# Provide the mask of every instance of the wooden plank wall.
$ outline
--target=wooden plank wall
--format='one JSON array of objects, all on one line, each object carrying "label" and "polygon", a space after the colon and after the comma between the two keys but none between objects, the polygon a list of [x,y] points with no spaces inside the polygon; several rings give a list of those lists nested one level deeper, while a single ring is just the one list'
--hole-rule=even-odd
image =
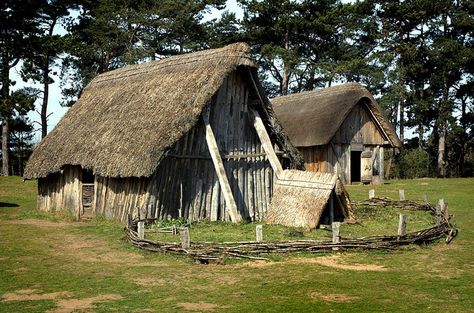
[{"label": "wooden plank wall", "polygon": [[359,104],[354,107],[333,137],[331,141],[335,144],[344,144],[357,143],[371,145],[382,145],[386,139],[384,139],[381,132],[373,120],[365,104]]},{"label": "wooden plank wall", "polygon": [[[325,145],[308,147],[300,147],[299,149],[303,156],[305,161],[305,166],[307,170],[313,171],[330,172],[335,172],[337,167],[338,174],[344,184],[350,183],[350,167],[350,155],[351,153],[350,144],[363,144],[365,148],[374,151],[377,145],[383,145],[385,140],[382,133],[373,120],[365,104],[362,103],[355,106],[336,133],[329,144]],[[375,164],[375,173],[381,173],[383,176],[383,149],[378,152]]]},{"label": "wooden plank wall", "polygon": [[299,149],[303,156],[305,161],[305,170],[332,173],[336,171],[336,168],[343,183],[350,183],[350,145],[346,144],[329,144],[322,146],[316,146],[300,148]]},{"label": "wooden plank wall", "polygon": [[[191,221],[206,219],[230,221],[226,209],[226,205],[205,140],[205,131],[202,118],[196,125],[178,141],[158,167],[156,172],[149,178],[114,178],[96,177],[95,213],[111,218],[124,221],[129,211],[134,215],[164,219],[183,217]],[[262,148],[255,130],[250,123],[248,112],[248,104],[257,97],[251,92],[243,74],[236,71],[227,78],[214,98],[210,116],[210,123],[216,139],[239,212],[244,219],[253,220],[261,220],[266,211],[272,195],[274,174]]]},{"label": "wooden plank wall", "polygon": [[37,206],[39,210],[52,211],[64,209],[68,209],[76,215],[82,212],[82,185],[81,181],[82,177],[82,169],[78,166],[66,166],[62,173],[56,173],[44,178],[40,178],[38,182],[38,189]]}]

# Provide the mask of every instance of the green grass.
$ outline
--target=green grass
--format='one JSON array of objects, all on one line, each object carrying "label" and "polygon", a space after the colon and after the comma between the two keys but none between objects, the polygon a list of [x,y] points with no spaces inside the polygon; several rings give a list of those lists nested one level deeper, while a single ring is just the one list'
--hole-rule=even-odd
[{"label": "green grass", "polygon": [[[356,201],[367,198],[369,189],[375,188],[377,196],[398,197],[398,189],[404,189],[407,199],[420,199],[425,191],[432,203],[443,196],[460,230],[458,237],[448,246],[442,243],[395,252],[356,252],[339,254],[335,262],[344,265],[378,265],[384,271],[358,270],[329,266],[332,259],[326,255],[311,255],[305,254],[279,257],[277,262],[266,264],[252,262],[223,265],[199,265],[186,258],[176,256],[145,253],[132,247],[123,240],[122,225],[97,218],[89,222],[74,222],[72,217],[66,214],[46,214],[35,210],[36,181],[23,181],[16,177],[0,177],[0,299],[0,312],[46,312],[68,304],[89,303],[82,311],[109,312],[177,312],[213,309],[213,312],[324,312],[428,312],[432,311],[471,312],[474,305],[474,256],[472,252],[474,241],[474,179],[429,179],[393,181],[381,186],[347,186],[352,199]],[[376,210],[360,209],[357,213],[361,224],[342,226],[342,236],[372,233],[392,233],[396,231],[399,210],[393,209]],[[238,225],[199,223],[190,229],[194,240],[201,238],[217,240],[253,239],[255,224]],[[408,212],[409,216],[409,230],[421,229],[432,221],[423,214]],[[288,228],[264,225],[266,239],[280,239],[287,236]],[[37,300],[7,301],[13,295],[25,299],[27,292]],[[320,231],[305,233],[305,237],[327,236],[328,232]],[[68,292],[53,299],[56,292]],[[93,297],[103,296],[104,301]],[[18,291],[29,289],[22,294]]]}]

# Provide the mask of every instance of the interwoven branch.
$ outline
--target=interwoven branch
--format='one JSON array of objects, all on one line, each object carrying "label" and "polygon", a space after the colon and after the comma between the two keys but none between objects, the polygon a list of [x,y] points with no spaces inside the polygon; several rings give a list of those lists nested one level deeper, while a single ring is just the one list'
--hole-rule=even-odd
[{"label": "interwoven branch", "polygon": [[138,238],[137,225],[140,220],[150,224],[155,219],[134,219],[126,229],[127,238],[134,246],[147,251],[188,255],[196,260],[203,262],[228,258],[267,259],[260,255],[275,253],[304,252],[316,253],[349,250],[353,249],[362,250],[372,250],[376,249],[387,250],[393,250],[411,244],[425,244],[445,237],[448,244],[456,235],[457,230],[452,222],[452,216],[443,211],[438,210],[430,204],[413,201],[399,201],[386,198],[375,198],[357,203],[357,205],[374,206],[380,207],[389,206],[411,210],[420,210],[427,211],[436,218],[438,225],[411,233],[404,236],[392,235],[362,237],[358,238],[346,238],[342,237],[340,243],[334,243],[330,240],[290,240],[258,242],[254,241],[238,242],[191,242],[191,249],[183,249],[180,243],[168,242],[159,242]]}]

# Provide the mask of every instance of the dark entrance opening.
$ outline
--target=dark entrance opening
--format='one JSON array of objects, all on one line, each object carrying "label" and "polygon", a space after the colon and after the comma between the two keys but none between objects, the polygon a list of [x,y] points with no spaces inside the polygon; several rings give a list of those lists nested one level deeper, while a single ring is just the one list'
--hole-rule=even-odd
[{"label": "dark entrance opening", "polygon": [[92,208],[94,197],[94,175],[91,171],[83,169],[82,172],[82,198],[83,208],[82,213],[81,211],[83,217],[91,217],[92,215]]},{"label": "dark entrance opening", "polygon": [[361,151],[351,151],[351,183],[358,182],[362,181],[361,180]]}]

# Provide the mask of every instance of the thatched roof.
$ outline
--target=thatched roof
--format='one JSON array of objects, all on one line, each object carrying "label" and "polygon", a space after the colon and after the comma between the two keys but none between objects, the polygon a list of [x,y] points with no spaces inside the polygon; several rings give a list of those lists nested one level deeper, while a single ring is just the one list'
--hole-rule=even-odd
[{"label": "thatched roof", "polygon": [[[311,229],[319,225],[321,217],[325,208],[326,208],[332,192],[336,195],[341,197],[347,194],[335,173],[314,172],[293,170],[284,170],[280,176],[275,181],[273,197],[265,217],[266,222],[272,224],[278,224],[290,227],[302,227]],[[354,218],[350,204],[345,201],[341,201],[345,207],[340,209],[350,219]]]},{"label": "thatched roof", "polygon": [[276,114],[283,127],[294,145],[298,147],[303,147],[319,145],[323,145],[328,144],[353,108],[358,104],[366,103],[377,123],[386,135],[389,142],[392,147],[400,147],[402,144],[393,127],[385,116],[381,108],[367,89],[357,83],[349,83],[332,87],[274,98],[272,102]]},{"label": "thatched roof", "polygon": [[[221,48],[182,55],[138,65],[133,65],[99,75],[85,88],[81,97],[66,114],[51,133],[42,141],[32,154],[25,170],[25,178],[44,177],[51,173],[58,172],[66,165],[79,165],[99,175],[113,177],[150,176],[154,171],[167,150],[184,134],[194,126],[206,105],[217,91],[227,76],[238,67],[243,66],[249,67],[255,72],[255,66],[249,55],[250,50],[248,44],[238,43]],[[271,106],[265,96],[270,111]]]}]

